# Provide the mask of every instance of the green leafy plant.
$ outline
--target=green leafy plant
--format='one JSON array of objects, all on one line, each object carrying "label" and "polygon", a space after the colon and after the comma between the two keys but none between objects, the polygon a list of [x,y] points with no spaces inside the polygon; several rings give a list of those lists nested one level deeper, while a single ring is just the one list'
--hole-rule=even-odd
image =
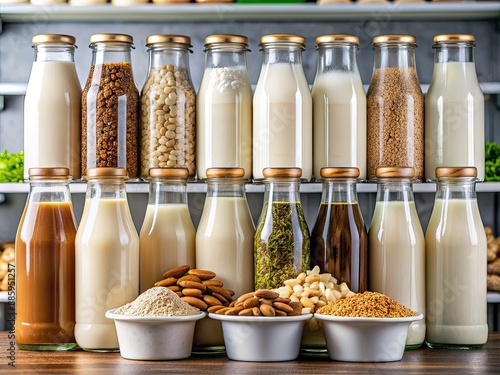
[{"label": "green leafy plant", "polygon": [[485,181],[500,181],[500,145],[494,142],[486,142],[485,147]]},{"label": "green leafy plant", "polygon": [[23,182],[24,162],[24,152],[14,153],[10,153],[6,151],[6,150],[0,153],[0,182]]}]

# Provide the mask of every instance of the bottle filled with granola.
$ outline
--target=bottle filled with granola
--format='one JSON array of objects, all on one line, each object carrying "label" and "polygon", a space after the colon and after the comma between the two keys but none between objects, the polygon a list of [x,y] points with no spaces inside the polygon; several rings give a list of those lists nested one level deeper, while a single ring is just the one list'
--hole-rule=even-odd
[{"label": "bottle filled with granola", "polygon": [[189,53],[191,53],[191,39],[183,35],[161,35],[150,35],[145,42],[149,53],[149,73],[142,90],[140,123],[141,127],[141,177],[147,178],[149,168],[159,168],[187,167],[189,177],[194,177],[196,172],[195,167],[195,109],[196,96],[191,79],[189,65]]},{"label": "bottle filled with granola", "polygon": [[90,47],[92,51],[92,62],[89,74],[82,96],[82,176],[86,175],[87,169],[103,167],[125,168],[130,179],[137,178],[139,174],[138,162],[139,148],[138,103],[139,94],[133,79],[131,60],[131,51],[133,47],[133,38],[125,34],[95,34],[90,37]]},{"label": "bottle filled with granola", "polygon": [[265,168],[263,171],[265,186],[264,202],[257,227],[254,242],[255,274],[255,289],[264,288],[270,289],[280,287],[285,280],[296,277],[299,273],[304,272],[309,268],[310,258],[310,237],[308,228],[301,203],[299,190],[300,186],[301,168]]},{"label": "bottle filled with granola", "polygon": [[248,39],[244,36],[228,34],[209,35],[205,40],[205,69],[197,99],[197,175],[199,179],[206,179],[206,168],[221,167],[239,167],[245,170],[245,179],[251,178],[252,161],[252,91],[247,70]]}]

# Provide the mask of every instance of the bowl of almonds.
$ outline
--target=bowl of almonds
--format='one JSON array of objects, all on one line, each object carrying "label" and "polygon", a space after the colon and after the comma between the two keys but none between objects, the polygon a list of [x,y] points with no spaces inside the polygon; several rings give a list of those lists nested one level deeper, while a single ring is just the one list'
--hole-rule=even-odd
[{"label": "bowl of almonds", "polygon": [[231,306],[225,306],[218,308],[210,308],[209,318],[221,321],[227,356],[232,360],[257,362],[280,361],[287,361],[294,360],[299,355],[301,338],[305,322],[313,316],[309,313],[302,314],[303,308],[302,303],[292,301],[288,298],[280,297],[276,291],[264,289],[247,293],[237,298]]}]

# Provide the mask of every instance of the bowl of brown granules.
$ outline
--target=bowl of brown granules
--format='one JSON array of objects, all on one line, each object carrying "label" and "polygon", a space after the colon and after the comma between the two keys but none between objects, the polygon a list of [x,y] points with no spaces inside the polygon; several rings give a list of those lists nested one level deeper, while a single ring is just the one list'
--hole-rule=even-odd
[{"label": "bowl of brown granules", "polygon": [[423,319],[423,315],[413,311],[384,294],[372,292],[365,292],[343,299],[332,302],[318,309],[314,316],[322,321],[326,343],[331,360],[354,362],[380,362],[399,361],[403,357],[409,326],[412,322]]},{"label": "bowl of brown granules", "polygon": [[106,317],[114,320],[117,333],[121,356],[126,359],[141,360],[173,360],[186,358],[190,356],[191,352],[196,321],[205,317],[207,314],[190,305],[169,289],[164,287],[153,287],[143,293],[132,302],[118,308],[106,311]]}]

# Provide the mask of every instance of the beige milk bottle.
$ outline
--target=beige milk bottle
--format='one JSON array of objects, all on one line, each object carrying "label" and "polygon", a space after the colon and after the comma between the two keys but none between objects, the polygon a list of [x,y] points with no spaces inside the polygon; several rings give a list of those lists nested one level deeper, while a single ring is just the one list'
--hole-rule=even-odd
[{"label": "beige milk bottle", "polygon": [[75,41],[74,36],[55,34],[42,34],[33,36],[32,41],[35,54],[24,103],[24,178],[28,179],[28,172],[29,168],[48,167],[64,167],[68,168],[73,179],[80,179],[81,121],[81,103],[82,91],[74,63]]},{"label": "beige milk bottle", "polygon": [[480,348],[486,343],[488,335],[487,316],[487,284],[487,241],[476,198],[475,188],[476,168],[472,167],[436,167],[437,188],[434,206],[426,233],[427,299],[427,327],[426,342],[430,348],[458,348],[473,349]]},{"label": "beige milk bottle", "polygon": [[302,53],[305,49],[305,38],[299,35],[287,34],[272,34],[262,36],[260,42],[263,58],[261,70],[253,98],[253,178],[257,180],[264,179],[263,170],[268,167],[279,168],[302,168],[302,179],[310,180],[312,176],[312,98],[302,65]]},{"label": "beige milk bottle", "polygon": [[[224,287],[234,291],[236,297],[254,290],[253,275],[254,264],[253,249],[253,243],[255,228],[252,220],[245,193],[244,172],[243,168],[211,168],[206,171],[207,175],[207,194],[202,214],[196,235],[196,268],[210,270],[217,274],[217,279],[223,282]],[[200,348],[220,350],[224,344],[220,322],[205,318],[197,323],[194,338],[194,346]]]},{"label": "beige milk bottle", "polygon": [[162,275],[167,270],[187,263],[193,269],[195,265],[195,229],[188,209],[186,183],[190,171],[186,168],[152,168],[149,170],[150,182],[149,199],[145,216],[140,233],[140,289],[141,293],[154,286],[155,282],[163,279]]},{"label": "beige milk bottle", "polygon": [[83,350],[98,351],[117,351],[119,347],[114,322],[104,316],[107,310],[119,307],[134,300],[139,295],[139,238],[132,219],[125,190],[126,170],[122,168],[103,167],[87,169],[86,177],[88,181],[85,203],[81,221],[77,233],[75,242],[76,258],[75,263],[76,275],[76,316],[75,337],[78,344]]},{"label": "beige milk bottle", "polygon": [[485,148],[484,97],[479,85],[476,73],[473,51],[475,44],[474,36],[465,34],[435,35],[434,42],[435,55],[433,75],[425,101],[425,179],[434,181],[436,167],[444,166],[448,167],[475,166],[477,170],[477,178],[483,181],[485,166]]},{"label": "beige milk bottle", "polygon": [[245,170],[245,179],[250,179],[252,170],[252,91],[247,70],[248,39],[244,36],[227,34],[209,35],[205,40],[205,69],[196,104],[197,127],[196,134],[197,139],[196,148],[197,175],[198,179],[206,179],[206,169],[216,167],[239,167]]},{"label": "beige milk bottle", "polygon": [[[414,176],[414,167],[379,167],[375,170],[378,181],[376,204],[368,234],[369,240],[368,252],[369,266],[369,290],[383,293],[415,311],[425,315],[425,244],[424,235],[414,201],[411,180]],[[421,320],[410,325],[406,344],[407,349],[419,348],[425,340],[425,322]]]}]

